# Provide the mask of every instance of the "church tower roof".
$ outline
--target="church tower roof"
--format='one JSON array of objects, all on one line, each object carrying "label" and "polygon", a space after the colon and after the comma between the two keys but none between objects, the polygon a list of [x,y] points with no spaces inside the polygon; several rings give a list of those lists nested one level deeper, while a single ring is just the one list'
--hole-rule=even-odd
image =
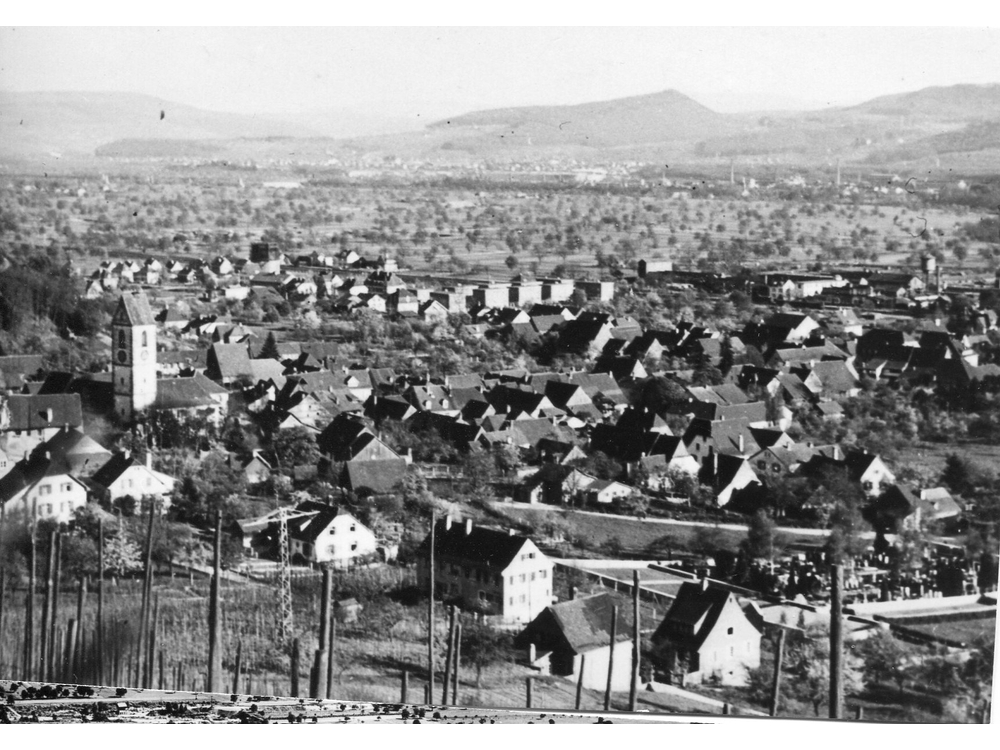
[{"label": "church tower roof", "polygon": [[114,317],[114,323],[134,326],[145,325],[155,325],[154,317],[145,294],[140,292],[137,296],[129,292],[125,292],[121,295],[119,305]]}]

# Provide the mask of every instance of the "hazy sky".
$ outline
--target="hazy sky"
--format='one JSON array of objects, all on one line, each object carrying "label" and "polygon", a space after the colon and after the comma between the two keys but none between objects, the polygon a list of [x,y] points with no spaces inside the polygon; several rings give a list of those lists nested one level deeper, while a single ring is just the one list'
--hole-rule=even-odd
[{"label": "hazy sky", "polygon": [[487,27],[7,27],[0,30],[0,90],[134,91],[209,109],[250,113],[330,109],[371,110],[408,117],[453,115],[475,108],[554,103],[566,104],[677,89],[718,110],[853,104],[878,95],[937,85],[1000,82],[1000,29],[953,27]]}]

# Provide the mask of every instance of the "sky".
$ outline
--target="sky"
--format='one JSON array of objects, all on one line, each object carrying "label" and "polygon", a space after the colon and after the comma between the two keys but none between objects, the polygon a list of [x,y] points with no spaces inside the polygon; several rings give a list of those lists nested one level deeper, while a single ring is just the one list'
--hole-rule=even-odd
[{"label": "sky", "polygon": [[120,27],[52,27],[27,25],[0,28],[0,91],[130,91],[213,110],[257,114],[341,109],[423,119],[493,107],[581,103],[676,89],[719,111],[852,105],[876,96],[956,83],[1000,83],[1000,28],[925,26],[894,27],[776,26],[756,27],[576,26],[400,26]]}]

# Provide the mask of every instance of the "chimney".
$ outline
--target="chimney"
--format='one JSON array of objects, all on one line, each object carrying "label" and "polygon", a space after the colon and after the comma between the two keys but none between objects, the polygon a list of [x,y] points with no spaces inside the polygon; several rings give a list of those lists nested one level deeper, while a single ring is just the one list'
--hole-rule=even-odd
[{"label": "chimney", "polygon": [[126,460],[130,458],[130,450],[126,449],[123,452],[124,457]]},{"label": "chimney", "polygon": [[703,577],[700,581],[700,587],[702,592],[707,591],[709,586],[709,582],[707,577]]},{"label": "chimney", "polygon": [[745,452],[745,446],[744,437],[742,433],[738,436],[738,444],[739,450],[741,454]]},{"label": "chimney", "polygon": [[575,599],[577,595],[578,589],[575,585],[570,588],[569,597],[570,601],[575,600]]},{"label": "chimney", "polygon": [[[508,536],[512,537],[515,536],[516,532],[513,528],[509,528],[508,531]],[[471,529],[471,520],[467,523],[469,524],[469,528]]]},{"label": "chimney", "polygon": [[52,408],[47,408],[45,411],[45,420],[48,424],[52,422],[54,417]]},{"label": "chimney", "polygon": [[446,516],[445,523],[445,531],[450,530],[450,529],[452,525],[452,518],[450,514]]},{"label": "chimney", "polygon": [[146,469],[152,470],[152,451],[147,451],[145,458]]},{"label": "chimney", "polygon": [[467,518],[465,521],[465,534],[466,536],[470,535],[473,527],[473,522],[471,518]]}]

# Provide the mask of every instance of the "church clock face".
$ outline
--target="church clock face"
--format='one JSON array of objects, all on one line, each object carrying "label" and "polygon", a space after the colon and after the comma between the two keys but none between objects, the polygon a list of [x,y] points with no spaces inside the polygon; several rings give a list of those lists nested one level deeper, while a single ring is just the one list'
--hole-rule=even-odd
[{"label": "church clock face", "polygon": [[117,357],[119,362],[124,364],[127,360],[127,352],[122,350],[118,352]]},{"label": "church clock face", "polygon": [[140,359],[144,361],[148,358],[148,352],[144,350],[140,352]]}]

